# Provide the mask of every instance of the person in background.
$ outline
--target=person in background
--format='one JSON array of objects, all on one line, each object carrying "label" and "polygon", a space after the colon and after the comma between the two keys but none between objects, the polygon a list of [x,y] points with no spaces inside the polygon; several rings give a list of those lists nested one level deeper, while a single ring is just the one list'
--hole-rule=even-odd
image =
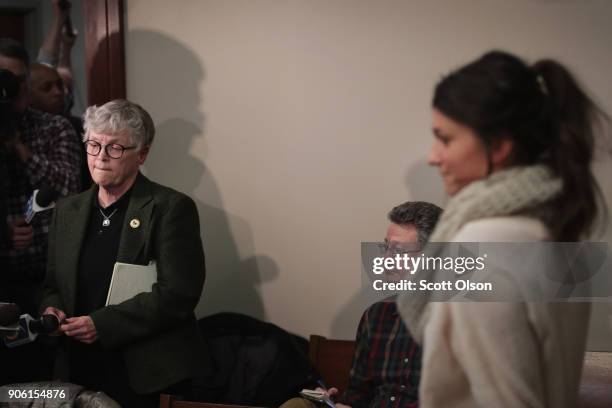
[{"label": "person in background", "polygon": [[[145,161],[153,143],[155,129],[151,116],[140,106],[127,100],[115,100],[98,107],[89,107],[84,115],[85,143],[90,171],[95,184],[87,191],[58,202],[50,232],[48,265],[42,308],[44,314],[55,314],[62,323],[58,334],[63,334],[62,353],[58,355],[58,368],[65,367],[68,371],[56,371],[60,378],[105,393],[125,407],[158,407],[160,392],[185,395],[190,392],[191,380],[197,373],[207,369],[206,352],[202,345],[193,310],[199,302],[205,276],[204,254],[200,234],[198,211],[192,199],[181,193],[150,181],[138,171]],[[140,293],[118,304],[105,306],[115,262],[147,266],[152,260],[156,263],[157,279],[150,291]]]},{"label": "person in background", "polygon": [[65,110],[63,114],[69,116],[74,103],[74,78],[72,66],[71,54],[77,38],[77,32],[73,29],[70,14],[72,4],[67,0],[50,0],[52,5],[53,13],[54,17],[49,31],[45,37],[38,54],[36,62],[57,70],[58,74],[62,80],[65,99]]},{"label": "person in background", "polygon": [[62,32],[60,55],[59,62],[57,68],[58,73],[62,80],[64,85],[65,103],[65,114],[70,115],[75,103],[75,85],[74,74],[72,66],[72,50],[76,42],[78,33],[75,31],[68,32],[66,27]]},{"label": "person in background", "polygon": [[[35,189],[48,188],[61,195],[67,195],[79,190],[78,167],[80,163],[78,142],[73,129],[65,119],[28,108],[29,96],[28,56],[24,48],[14,40],[0,39],[0,70],[3,86],[1,106],[2,113],[0,155],[0,206],[3,210],[0,229],[9,240],[0,244],[0,301],[16,303],[24,314],[37,315],[46,263],[47,239],[50,211],[37,213],[29,224],[24,221],[26,206]],[[43,346],[39,342],[11,349],[0,344],[0,358],[3,368],[0,377],[0,384],[48,379],[50,375],[50,365]],[[5,87],[10,76],[12,85],[10,91]]]},{"label": "person in background", "polygon": [[[60,115],[66,118],[70,123],[74,130],[74,134],[78,144],[82,145],[81,138],[82,140],[83,128],[82,119],[68,114],[65,106],[66,102],[63,82],[59,75],[57,70],[44,64],[33,63],[30,70],[31,88],[30,106],[33,108],[49,114]],[[87,167],[87,156],[84,147],[80,147],[80,178],[81,192],[86,190],[92,185],[92,180]]]},{"label": "person in background", "polygon": [[[5,143],[14,138],[17,116],[13,108],[13,100],[18,94],[20,85],[19,80],[11,71],[0,69],[0,197],[4,197],[8,194],[5,190],[8,178],[8,171],[6,164],[8,157],[8,153],[5,147]],[[23,236],[10,230],[6,221],[8,214],[5,201],[0,198],[0,251],[7,252],[18,243],[13,240],[13,235],[26,239],[26,241],[20,244],[25,247],[29,246],[33,233]],[[7,257],[0,257],[0,270],[10,274],[9,270],[10,266]]]},{"label": "person in background", "polygon": [[[66,1],[52,0],[54,17],[51,27],[39,51],[37,61],[30,66],[31,90],[30,107],[51,114],[64,116],[72,125],[80,145],[83,130],[83,124],[82,119],[71,114],[73,102],[73,78],[70,55],[76,39],[76,34],[67,25],[70,19],[70,3]],[[84,148],[81,148],[81,160],[80,177],[81,191],[85,191],[91,186],[92,182],[87,165],[87,158]]]},{"label": "person in background", "polygon": [[[347,390],[337,398],[336,407],[368,408],[396,407],[405,408],[418,408],[418,392],[421,368],[422,349],[413,340],[403,323],[396,309],[395,297],[383,301],[372,304],[363,314],[357,330],[355,355],[352,363]],[[392,255],[415,251],[415,246],[424,247],[442,211],[438,206],[427,202],[406,202],[393,208],[388,215],[389,223],[384,242],[385,254]],[[281,408],[309,408],[318,406],[314,402],[301,398],[294,398],[283,404]],[[327,395],[334,396],[339,392],[336,388],[330,388]]]},{"label": "person in background", "polygon": [[33,63],[30,67],[30,82],[31,86],[30,93],[30,106],[41,111],[55,115],[63,115],[65,110],[64,89],[63,83],[56,70],[46,65],[38,63]]},{"label": "person in background", "polygon": [[[586,94],[566,67],[554,60],[541,60],[531,65],[507,52],[491,51],[444,77],[436,86],[433,99],[432,125],[434,140],[428,159],[430,164],[437,167],[450,200],[431,238],[430,242],[509,242],[576,241],[588,236],[598,212],[597,198],[599,190],[591,169],[595,136],[594,121],[603,115]],[[590,311],[589,303],[529,303],[427,302],[411,293],[398,297],[398,307],[408,329],[424,348],[423,366],[420,396],[421,407],[575,407],[576,403]]]},{"label": "person in background", "polygon": [[8,213],[8,221],[15,242],[32,242],[26,246],[22,245],[0,250],[0,258],[6,259],[10,265],[11,273],[0,271],[0,300],[19,304],[24,313],[36,314],[40,298],[46,263],[48,225],[50,221],[50,212],[38,213],[28,225],[23,219],[27,203],[35,189],[49,188],[61,196],[65,196],[79,191],[80,146],[72,126],[62,117],[48,114],[29,108],[29,58],[23,46],[14,40],[3,38],[0,42],[0,69],[6,69],[16,76],[20,84],[18,94],[11,101],[11,108],[16,120],[16,130],[3,143],[6,174],[3,187],[6,194],[1,198]]}]

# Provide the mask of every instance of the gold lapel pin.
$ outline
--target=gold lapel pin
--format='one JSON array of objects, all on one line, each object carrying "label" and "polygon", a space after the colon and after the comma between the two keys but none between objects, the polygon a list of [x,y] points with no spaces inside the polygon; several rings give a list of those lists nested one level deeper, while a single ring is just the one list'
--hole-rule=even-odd
[{"label": "gold lapel pin", "polygon": [[130,224],[131,228],[135,229],[139,227],[140,225],[140,221],[137,219],[132,219],[130,222]]}]

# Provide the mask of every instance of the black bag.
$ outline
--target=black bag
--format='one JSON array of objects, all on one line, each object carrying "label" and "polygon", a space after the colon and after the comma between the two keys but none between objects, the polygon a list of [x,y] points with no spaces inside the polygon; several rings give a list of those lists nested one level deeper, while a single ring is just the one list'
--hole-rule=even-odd
[{"label": "black bag", "polygon": [[202,401],[222,403],[277,407],[287,400],[298,395],[300,389],[312,386],[315,373],[307,357],[308,341],[303,338],[289,333],[273,324],[263,322],[251,317],[234,313],[220,313],[200,320],[199,324],[205,345],[209,352],[212,360],[212,376],[204,374],[194,381],[194,397]]}]

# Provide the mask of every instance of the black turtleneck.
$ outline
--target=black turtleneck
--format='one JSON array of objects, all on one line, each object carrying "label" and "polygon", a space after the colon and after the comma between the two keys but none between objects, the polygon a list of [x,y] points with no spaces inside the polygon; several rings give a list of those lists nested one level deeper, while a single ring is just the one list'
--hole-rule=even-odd
[{"label": "black turtleneck", "polygon": [[[120,238],[128,205],[131,190],[130,189],[115,202],[106,208],[102,208],[96,196],[93,201],[93,205],[80,253],[77,276],[77,291],[75,309],[75,316],[89,315],[89,314],[105,305],[114,266],[117,259]],[[108,217],[109,225],[103,226],[104,218]]]}]

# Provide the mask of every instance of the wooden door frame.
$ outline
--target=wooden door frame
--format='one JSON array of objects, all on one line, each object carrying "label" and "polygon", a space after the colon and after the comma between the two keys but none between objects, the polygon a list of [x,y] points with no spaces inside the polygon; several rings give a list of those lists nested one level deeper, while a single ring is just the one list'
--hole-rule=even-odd
[{"label": "wooden door frame", "polygon": [[84,3],[85,21],[85,49],[88,105],[99,105],[114,99],[126,99],[124,27],[124,0],[88,0]]}]

